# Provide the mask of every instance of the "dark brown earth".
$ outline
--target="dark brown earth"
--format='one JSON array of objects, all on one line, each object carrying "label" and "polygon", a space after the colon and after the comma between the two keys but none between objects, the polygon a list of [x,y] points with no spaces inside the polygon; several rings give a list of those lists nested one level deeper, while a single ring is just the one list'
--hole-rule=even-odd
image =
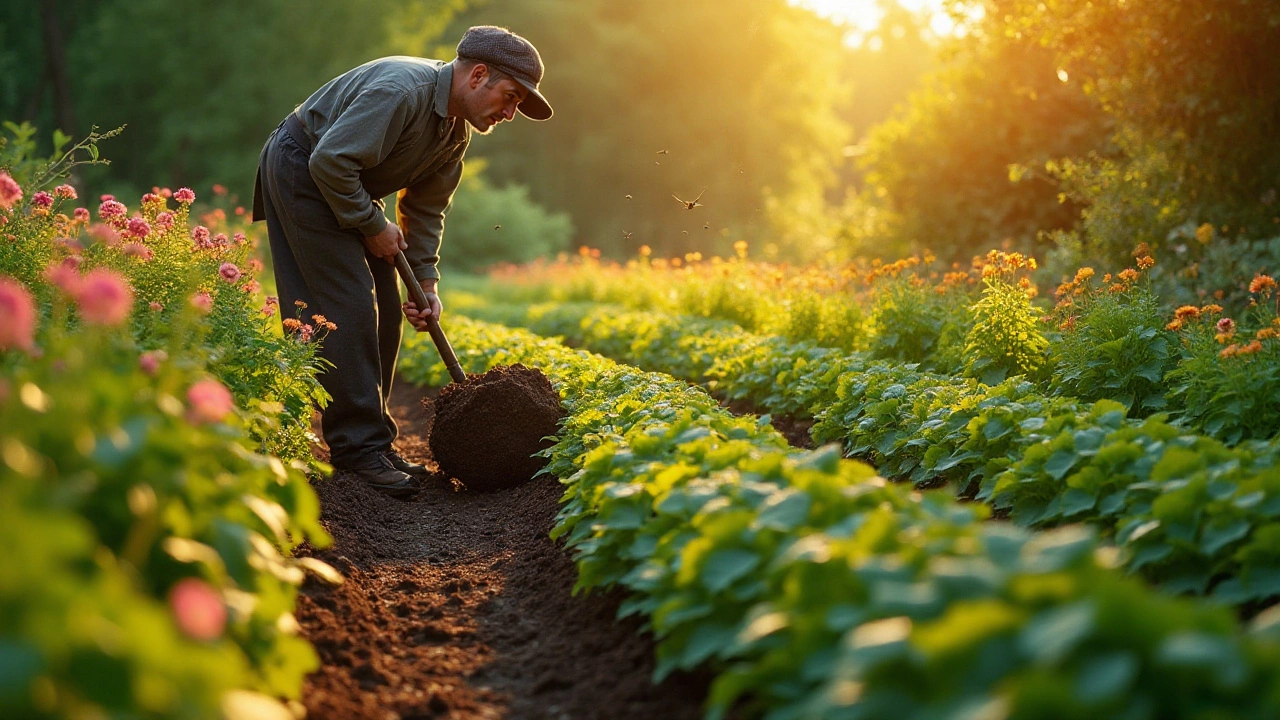
[{"label": "dark brown earth", "polygon": [[[815,421],[811,418],[799,418],[783,414],[770,414],[770,424],[794,447],[808,449],[814,449],[815,445],[809,433]],[[759,407],[744,399],[728,400],[720,397],[721,404],[728,410],[737,415],[763,415],[768,414],[768,410]]]},{"label": "dark brown earth", "polygon": [[[337,588],[309,579],[300,596],[296,618],[320,655],[322,668],[308,678],[302,699],[312,720],[453,718],[676,720],[699,717],[709,678],[703,675],[676,675],[657,688],[650,681],[654,660],[653,642],[635,618],[615,622],[620,593],[570,594],[577,573],[566,551],[548,537],[563,489],[556,479],[545,476],[512,489],[486,493],[468,492],[438,472],[408,502],[387,498],[341,475],[315,482],[322,504],[322,522],[335,539],[331,549],[307,552],[338,567],[348,580]],[[405,457],[434,466],[425,437],[430,413],[422,406],[424,392],[400,382],[391,401],[402,435],[397,445]]]},{"label": "dark brown earth", "polygon": [[434,400],[424,401],[434,405],[428,436],[431,455],[445,474],[461,482],[470,490],[482,492],[515,487],[532,478],[546,463],[546,459],[534,456],[538,451],[551,447],[553,440],[543,439],[556,434],[560,418],[564,415],[558,396],[547,377],[537,370],[520,364],[496,367],[483,374],[468,376],[466,383],[449,383]]}]

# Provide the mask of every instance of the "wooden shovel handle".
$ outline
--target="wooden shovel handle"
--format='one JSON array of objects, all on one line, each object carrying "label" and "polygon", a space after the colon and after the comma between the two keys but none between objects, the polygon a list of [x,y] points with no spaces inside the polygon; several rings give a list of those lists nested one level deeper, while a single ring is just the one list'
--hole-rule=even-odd
[{"label": "wooden shovel handle", "polygon": [[[455,354],[438,321],[429,314],[426,318],[429,333],[454,382],[461,383],[466,382],[466,376]],[[421,286],[417,281],[403,252],[398,250],[395,263],[400,276],[407,287],[410,297],[419,310],[429,310],[431,306]]]}]

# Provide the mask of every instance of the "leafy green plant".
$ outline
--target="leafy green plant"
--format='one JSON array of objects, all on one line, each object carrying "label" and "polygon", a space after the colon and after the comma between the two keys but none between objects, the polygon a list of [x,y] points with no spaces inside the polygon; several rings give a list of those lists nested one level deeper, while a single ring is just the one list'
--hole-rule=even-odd
[{"label": "leafy green plant", "polygon": [[[579,588],[621,586],[630,592],[619,613],[645,615],[658,641],[658,675],[709,665],[715,673],[707,716],[823,717],[933,717],[974,707],[999,705],[1016,717],[1044,714],[1043,688],[1052,688],[1056,703],[1086,717],[1133,708],[1140,718],[1211,714],[1242,718],[1275,712],[1271,686],[1280,670],[1276,645],[1237,634],[1231,614],[1219,606],[1160,597],[1109,569],[1092,535],[1077,528],[1033,536],[1006,525],[983,522],[984,509],[937,494],[921,494],[875,479],[867,466],[841,459],[831,446],[812,452],[791,451],[765,424],[730,416],[709,397],[668,377],[619,365],[526,333],[455,318],[450,331],[469,371],[519,361],[547,371],[568,410],[547,468],[567,485],[554,535],[565,539],[579,565]],[[404,371],[415,381],[444,381],[445,370],[423,337],[407,340]],[[1258,629],[1272,633],[1273,619]]]},{"label": "leafy green plant", "polygon": [[982,297],[972,309],[974,322],[966,337],[964,346],[965,374],[991,385],[1015,375],[1035,377],[1044,363],[1048,342],[1041,333],[1037,321],[1040,315],[1033,310],[1028,294],[1029,284],[1024,277],[1016,286],[1008,282],[1017,271],[1025,267],[1035,268],[1035,260],[1023,258],[1020,254],[991,251],[983,276],[985,287]]},{"label": "leafy green plant", "polygon": [[[1091,281],[1094,270],[1083,267],[1071,282],[1063,284],[1058,290],[1066,298],[1055,313],[1060,332],[1050,344],[1051,392],[1088,401],[1110,399],[1127,405],[1131,417],[1144,417],[1166,406],[1164,376],[1177,365],[1180,355],[1176,336],[1165,328],[1158,299],[1152,291],[1150,283],[1120,282],[1095,288]],[[1138,263],[1145,266],[1151,259],[1144,255]]]},{"label": "leafy green plant", "polygon": [[1216,305],[1180,308],[1172,326],[1178,328],[1183,344],[1183,357],[1177,368],[1168,374],[1168,396],[1180,421],[1230,444],[1249,438],[1263,439],[1273,437],[1280,429],[1280,410],[1274,401],[1275,388],[1280,384],[1280,317],[1271,299],[1276,282],[1268,276],[1259,276],[1254,280],[1261,300],[1246,319],[1249,327],[1242,327],[1235,319],[1219,315],[1223,309]]}]

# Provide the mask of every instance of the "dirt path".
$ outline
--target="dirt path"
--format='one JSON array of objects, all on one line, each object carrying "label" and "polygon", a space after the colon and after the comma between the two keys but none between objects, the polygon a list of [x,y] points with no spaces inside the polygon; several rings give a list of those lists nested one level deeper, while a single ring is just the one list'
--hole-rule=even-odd
[{"label": "dirt path", "polygon": [[[652,686],[653,644],[636,619],[615,622],[618,593],[570,596],[576,573],[567,553],[548,538],[562,489],[556,479],[544,477],[516,489],[487,494],[458,491],[443,477],[432,478],[410,502],[389,499],[339,476],[316,484],[323,506],[323,522],[336,541],[330,549],[312,554],[336,566],[349,580],[335,588],[308,581],[299,599],[297,618],[322,659],[322,668],[308,679],[303,700],[313,720],[455,718],[674,720],[699,717],[709,678],[699,675],[677,675],[658,687]],[[393,396],[393,411],[401,427],[401,450],[410,460],[431,462],[425,436],[429,416],[421,405],[422,391],[400,381]]]}]

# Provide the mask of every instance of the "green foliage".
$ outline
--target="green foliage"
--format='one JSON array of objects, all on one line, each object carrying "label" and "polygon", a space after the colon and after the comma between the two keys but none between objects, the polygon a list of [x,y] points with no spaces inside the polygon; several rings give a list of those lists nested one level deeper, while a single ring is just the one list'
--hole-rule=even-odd
[{"label": "green foliage", "polygon": [[1142,240],[1157,249],[1180,227],[1208,222],[1254,240],[1274,235],[1276,178],[1280,173],[1280,118],[1275,95],[1258,89],[1280,85],[1279,11],[1274,3],[1252,0],[1194,0],[1176,3],[1069,0],[1044,4],[1035,0],[989,0],[986,13],[1004,32],[1024,35],[1045,47],[1117,121],[1113,141],[1119,152],[1109,157],[1087,156],[1050,170],[1062,180],[1066,195],[1086,205],[1083,242],[1085,257],[1109,264],[1121,260],[1127,248]]},{"label": "green foliage", "polygon": [[[1130,710],[1138,717],[1249,717],[1275,712],[1271,686],[1280,671],[1275,645],[1240,636],[1226,608],[1160,597],[1104,566],[1093,537],[1078,527],[1035,536],[1005,525],[984,522],[982,508],[880,482],[865,466],[840,459],[830,446],[813,452],[788,451],[778,435],[750,418],[732,418],[706,395],[666,376],[648,374],[524,333],[454,318],[450,331],[469,371],[519,361],[547,371],[568,410],[547,468],[567,485],[554,534],[574,550],[581,589],[620,586],[630,593],[619,614],[643,614],[658,640],[658,676],[708,665],[715,673],[707,715],[716,719],[728,713],[775,718],[936,717],[979,706],[1002,706],[1011,717],[1043,717],[1050,708],[1087,718]],[[417,381],[443,381],[444,369],[423,337],[407,341],[404,372]],[[1041,692],[1052,689],[1052,707]]]},{"label": "green foliage", "polygon": [[465,178],[454,197],[447,223],[448,229],[441,250],[447,268],[463,272],[478,272],[497,263],[523,263],[551,256],[568,248],[573,232],[573,222],[565,213],[550,213],[529,199],[528,188],[516,185],[494,188],[481,177],[472,176]]},{"label": "green foliage", "polygon": [[[633,255],[640,245],[649,244],[660,257],[696,251],[726,255],[737,238],[773,243],[776,255],[813,258],[834,247],[834,238],[810,234],[814,211],[823,209],[822,193],[836,183],[836,171],[853,136],[841,113],[852,99],[848,82],[840,74],[847,57],[840,28],[785,0],[709,0],[692,4],[677,0],[619,3],[608,0],[494,0],[461,13],[434,53],[447,54],[467,25],[489,23],[513,28],[536,44],[548,68],[543,85],[557,113],[550,123],[515,122],[469,150],[490,160],[495,183],[526,185],[537,202],[571,214],[581,238],[615,257]],[[682,211],[670,194],[692,198],[705,186],[704,207]]]},{"label": "green foliage", "polygon": [[1131,417],[1143,417],[1166,406],[1164,376],[1178,364],[1180,353],[1176,336],[1165,328],[1160,305],[1149,282],[1125,286],[1124,291],[1114,292],[1109,288],[1093,289],[1086,278],[1082,294],[1072,296],[1072,304],[1058,311],[1066,326],[1052,340],[1049,350],[1052,392],[1087,401],[1109,399],[1124,403]]},{"label": "green foliage", "polygon": [[[109,164],[108,160],[101,158],[97,143],[103,140],[113,138],[124,129],[120,128],[104,133],[98,133],[96,125],[85,138],[73,144],[72,139],[59,130],[54,130],[52,137],[52,154],[46,159],[38,157],[37,129],[29,123],[16,123],[6,120],[3,124],[5,133],[0,135],[0,170],[4,170],[29,192],[50,188],[54,182],[66,176],[76,167]],[[80,159],[81,152],[86,159]]]},{"label": "green foliage", "polygon": [[[1180,334],[1183,341],[1183,356],[1177,367],[1168,375],[1168,396],[1179,420],[1191,427],[1232,444],[1244,439],[1265,439],[1274,437],[1280,430],[1280,410],[1275,401],[1276,388],[1280,385],[1280,342],[1274,335],[1280,327],[1273,302],[1264,299],[1245,321],[1249,326],[1236,327],[1236,320],[1203,313],[1187,322]],[[1216,323],[1231,322],[1231,330],[1224,332]]]},{"label": "green foliage", "polygon": [[1079,207],[1060,203],[1054,183],[1040,171],[1047,161],[1082,154],[1099,147],[1106,139],[1106,117],[1078,85],[1060,81],[1051,53],[1028,42],[979,25],[965,37],[952,40],[947,64],[931,76],[892,117],[871,129],[859,164],[866,176],[856,214],[877,222],[851,222],[846,240],[852,254],[883,254],[886,249],[903,253],[922,247],[935,248],[947,261],[962,260],[995,245],[1027,252],[1035,247],[1039,232],[1075,226]]},{"label": "green foliage", "polygon": [[955,287],[934,287],[911,275],[884,281],[875,287],[872,320],[875,331],[871,353],[878,358],[920,364],[946,373],[960,369],[956,351],[962,347],[957,341],[970,325],[967,294]]},{"label": "green foliage", "polygon": [[996,277],[984,279],[985,287],[982,297],[971,310],[974,321],[966,336],[964,348],[965,374],[977,378],[988,384],[996,384],[1011,376],[1020,375],[1036,377],[1044,363],[1049,341],[1041,334],[1038,319],[1041,315],[1035,311],[1025,290]]},{"label": "green foliage", "polygon": [[[119,713],[143,712],[150,716],[200,717],[215,713],[229,690],[248,687],[273,697],[298,698],[304,676],[318,666],[317,657],[290,621],[296,590],[307,567],[333,579],[337,573],[318,561],[292,559],[292,550],[305,540],[323,548],[330,540],[319,524],[319,503],[304,474],[310,465],[258,453],[247,422],[235,413],[218,422],[200,415],[191,386],[204,375],[196,355],[172,356],[151,375],[142,369],[139,351],[129,335],[91,326],[69,332],[51,321],[40,329],[41,358],[25,360],[9,350],[0,395],[0,423],[6,428],[0,473],[0,497],[6,537],[18,534],[17,547],[40,547],[8,563],[0,589],[4,620],[0,624],[0,646],[26,666],[3,691],[41,716],[59,716],[82,704]],[[199,578],[211,585],[230,618],[212,641],[198,642],[177,632],[189,610],[168,595],[183,578]]]}]

